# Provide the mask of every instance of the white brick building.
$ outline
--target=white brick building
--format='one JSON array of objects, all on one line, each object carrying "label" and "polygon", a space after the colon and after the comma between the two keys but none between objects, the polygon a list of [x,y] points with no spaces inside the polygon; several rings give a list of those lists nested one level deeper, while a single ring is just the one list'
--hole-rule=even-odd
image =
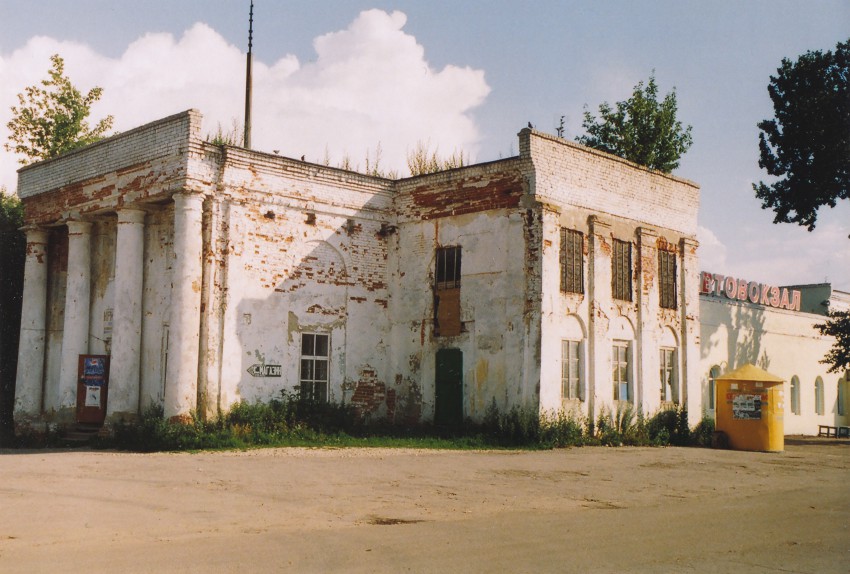
[{"label": "white brick building", "polygon": [[187,111],[20,170],[18,190],[26,209],[28,248],[15,411],[18,424],[75,421],[79,354],[110,355],[111,365],[106,421],[135,416],[149,404],[162,404],[167,417],[184,417],[194,410],[211,417],[239,401],[269,400],[285,388],[356,405],[363,414],[403,423],[481,418],[492,402],[501,409],[527,404],[549,412],[563,408],[589,416],[627,402],[650,414],[665,406],[688,403],[693,423],[701,414],[709,382],[700,363],[699,288],[696,235],[699,192],[697,185],[530,129],[520,132],[520,156],[404,180],[388,180],[259,152],[203,142],[199,112]]}]

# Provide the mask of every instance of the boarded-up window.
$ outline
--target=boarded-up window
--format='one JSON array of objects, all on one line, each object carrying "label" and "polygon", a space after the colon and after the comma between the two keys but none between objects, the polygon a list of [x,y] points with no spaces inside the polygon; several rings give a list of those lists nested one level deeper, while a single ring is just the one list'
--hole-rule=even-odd
[{"label": "boarded-up window", "polygon": [[631,242],[613,240],[612,265],[612,294],[613,298],[626,301],[632,301],[632,269]]},{"label": "boarded-up window", "polygon": [[434,291],[434,332],[436,336],[455,336],[461,334],[460,307],[461,260],[461,246],[438,248],[436,254],[435,284]]},{"label": "boarded-up window", "polygon": [[658,255],[659,269],[660,295],[660,307],[668,309],[677,309],[677,291],[676,286],[677,264],[677,258],[675,252],[659,251]]},{"label": "boarded-up window", "polygon": [[328,398],[328,390],[329,334],[302,333],[302,341],[300,373],[300,390],[302,398],[319,402],[326,402]]},{"label": "boarded-up window", "polygon": [[581,382],[580,359],[579,353],[580,347],[580,341],[562,340],[561,367],[562,365],[562,399],[581,399]]},{"label": "boarded-up window", "polygon": [[560,267],[561,277],[560,288],[562,292],[579,293],[583,293],[583,234],[578,231],[561,228],[560,233]]}]

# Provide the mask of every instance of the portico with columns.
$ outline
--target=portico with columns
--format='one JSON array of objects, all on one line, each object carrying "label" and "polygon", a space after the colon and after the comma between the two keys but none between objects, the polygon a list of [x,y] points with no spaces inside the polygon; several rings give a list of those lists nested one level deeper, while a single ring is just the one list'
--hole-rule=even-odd
[{"label": "portico with columns", "polygon": [[[196,133],[200,117],[192,111],[159,122],[153,129],[131,131],[86,148],[20,170],[19,193],[25,206],[27,249],[14,418],[19,427],[53,423],[67,426],[75,421],[80,355],[107,354],[110,358],[106,423],[135,418],[149,405],[159,403],[169,417],[186,417],[196,407],[200,313],[203,190],[192,189],[183,176],[191,149],[188,136],[181,146],[174,146],[174,135]],[[135,156],[145,157],[132,168],[118,167]],[[157,344],[145,346],[146,328]],[[166,363],[163,357],[183,357]]]},{"label": "portico with columns", "polygon": [[[66,424],[74,421],[80,355],[105,353],[110,356],[109,398],[107,406],[107,422],[134,418],[147,406],[142,399],[143,342],[145,290],[162,291],[165,280],[177,305],[171,305],[164,322],[171,328],[163,355],[188,357],[189,361],[171,361],[169,370],[161,374],[164,389],[154,393],[170,416],[185,416],[195,408],[200,314],[201,251],[203,195],[177,193],[170,205],[159,203],[152,209],[171,218],[174,250],[171,277],[152,278],[160,286],[146,285],[145,245],[158,242],[162,233],[146,239],[145,222],[150,206],[132,205],[82,218],[25,227],[27,239],[22,320],[16,388],[15,418],[20,422],[46,422]],[[92,241],[93,231],[111,234],[106,240]],[[98,266],[94,262],[112,257],[112,265]],[[51,365],[58,365],[58,377],[51,377]],[[148,318],[164,314],[149,308]],[[158,329],[163,322],[158,320],[150,327]]]}]

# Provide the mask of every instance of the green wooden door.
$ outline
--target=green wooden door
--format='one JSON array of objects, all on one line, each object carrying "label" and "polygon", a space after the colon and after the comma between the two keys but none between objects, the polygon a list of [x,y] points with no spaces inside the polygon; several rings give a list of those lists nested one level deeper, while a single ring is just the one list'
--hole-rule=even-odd
[{"label": "green wooden door", "polygon": [[463,422],[463,355],[461,349],[439,349],[436,355],[435,402],[435,424],[442,425],[455,425]]}]

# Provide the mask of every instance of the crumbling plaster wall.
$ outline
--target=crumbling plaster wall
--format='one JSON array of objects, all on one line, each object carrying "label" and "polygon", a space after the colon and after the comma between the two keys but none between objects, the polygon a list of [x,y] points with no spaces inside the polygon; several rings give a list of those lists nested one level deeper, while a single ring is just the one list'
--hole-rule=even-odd
[{"label": "crumbling plaster wall", "polygon": [[[523,403],[535,392],[522,382],[527,375],[522,359],[528,339],[528,321],[536,313],[526,305],[526,213],[521,204],[526,185],[520,164],[514,159],[400,181],[395,202],[396,220],[390,259],[391,281],[390,313],[393,345],[392,371],[401,396],[408,396],[407,413],[429,420],[434,416],[436,352],[442,348],[457,348],[463,352],[463,416],[479,420],[493,401],[502,411]],[[434,332],[434,290],[435,256],[437,247],[461,246],[462,260],[460,293],[461,333],[455,336],[437,336]]]},{"label": "crumbling plaster wall", "polygon": [[[207,404],[226,409],[238,400],[254,401],[271,399],[283,390],[292,391],[299,385],[301,333],[325,333],[331,336],[329,400],[354,403],[365,415],[382,416],[393,406],[386,401],[388,338],[387,239],[381,230],[389,216],[391,182],[323,166],[227,147],[221,157],[219,189],[209,210],[214,214],[210,280],[213,288],[208,336]],[[281,365],[281,376],[253,377],[248,370],[253,365]]]}]

